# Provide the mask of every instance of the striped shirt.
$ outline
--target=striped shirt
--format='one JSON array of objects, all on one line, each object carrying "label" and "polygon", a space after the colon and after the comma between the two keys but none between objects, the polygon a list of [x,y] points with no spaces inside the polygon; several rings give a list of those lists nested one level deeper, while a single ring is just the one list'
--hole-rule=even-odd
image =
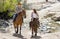
[{"label": "striped shirt", "polygon": [[18,6],[16,6],[16,11],[14,12],[18,13],[22,11],[22,8]]}]

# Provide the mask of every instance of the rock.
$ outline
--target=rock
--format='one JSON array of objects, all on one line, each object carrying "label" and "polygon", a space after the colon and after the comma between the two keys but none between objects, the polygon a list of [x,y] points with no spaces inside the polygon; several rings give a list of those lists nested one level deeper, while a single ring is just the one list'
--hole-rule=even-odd
[{"label": "rock", "polygon": [[45,16],[44,17],[46,18],[51,17],[55,15],[55,13],[50,13]]},{"label": "rock", "polygon": [[52,17],[51,19],[55,21],[60,21],[60,16],[58,17]]},{"label": "rock", "polygon": [[4,21],[5,20],[0,20],[0,27],[1,27],[5,28],[9,26],[8,22]]}]

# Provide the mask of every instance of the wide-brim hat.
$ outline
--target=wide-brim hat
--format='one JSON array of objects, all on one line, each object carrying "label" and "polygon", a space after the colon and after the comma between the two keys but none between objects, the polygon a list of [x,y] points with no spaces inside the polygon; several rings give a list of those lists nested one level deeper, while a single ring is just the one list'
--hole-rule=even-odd
[{"label": "wide-brim hat", "polygon": [[22,5],[22,3],[18,2],[18,5]]}]

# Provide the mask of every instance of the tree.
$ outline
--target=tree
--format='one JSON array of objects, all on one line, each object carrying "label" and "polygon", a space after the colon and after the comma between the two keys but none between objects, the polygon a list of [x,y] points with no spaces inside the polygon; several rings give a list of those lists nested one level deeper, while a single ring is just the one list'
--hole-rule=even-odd
[{"label": "tree", "polygon": [[17,0],[0,0],[0,12],[2,12],[8,10],[8,9],[13,10],[15,9],[15,4],[17,4]]},{"label": "tree", "polygon": [[[15,5],[17,4],[17,0],[0,0],[0,15],[1,13],[3,14],[1,15],[6,14],[5,18],[7,16],[9,15],[10,17],[12,16],[14,12],[10,12],[13,11],[14,11],[16,6]],[[7,15],[6,13],[7,13],[9,14]],[[8,10],[9,12],[6,11]],[[0,16],[0,17],[1,17],[2,16]]]}]

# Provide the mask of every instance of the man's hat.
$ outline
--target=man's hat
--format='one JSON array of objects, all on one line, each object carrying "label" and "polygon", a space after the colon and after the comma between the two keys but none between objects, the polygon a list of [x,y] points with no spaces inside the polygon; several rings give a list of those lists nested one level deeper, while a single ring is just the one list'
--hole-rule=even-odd
[{"label": "man's hat", "polygon": [[22,3],[18,2],[18,5],[22,5]]}]

